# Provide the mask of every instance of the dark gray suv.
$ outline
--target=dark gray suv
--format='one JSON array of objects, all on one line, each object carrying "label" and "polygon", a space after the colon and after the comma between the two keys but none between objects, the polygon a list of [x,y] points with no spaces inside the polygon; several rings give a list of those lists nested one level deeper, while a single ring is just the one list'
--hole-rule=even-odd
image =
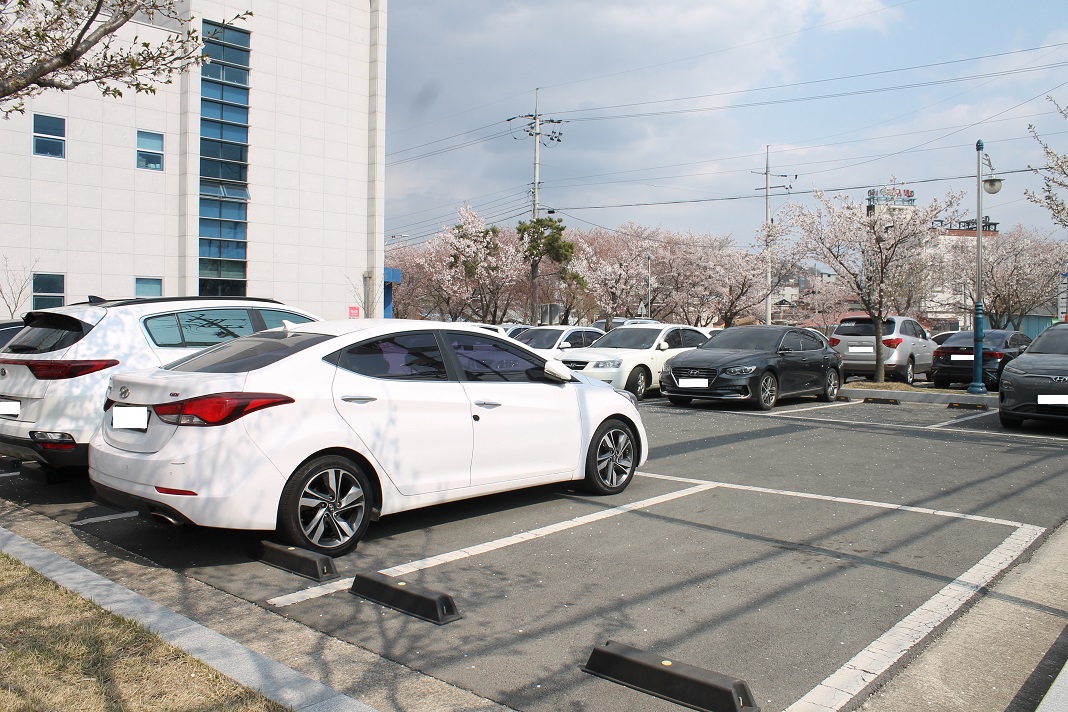
[{"label": "dark gray suv", "polygon": [[[885,373],[911,385],[917,373],[929,374],[932,367],[933,353],[936,346],[916,319],[898,316],[884,318],[882,330],[882,341],[879,347],[883,352]],[[831,346],[842,355],[844,378],[854,375],[872,376],[875,372],[875,324],[869,316],[844,318],[837,326],[829,339]]]}]

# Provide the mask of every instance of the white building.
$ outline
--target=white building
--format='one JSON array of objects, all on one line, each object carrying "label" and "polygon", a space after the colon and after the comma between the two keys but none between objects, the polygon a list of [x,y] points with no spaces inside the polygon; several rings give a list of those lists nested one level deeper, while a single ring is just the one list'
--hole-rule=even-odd
[{"label": "white building", "polygon": [[[330,318],[382,313],[386,0],[187,0],[186,10],[204,36],[211,62],[159,87],[155,95],[127,93],[120,99],[102,97],[92,85],[69,92],[49,91],[27,102],[25,114],[0,121],[0,254],[7,257],[8,278],[31,277],[32,291],[15,312],[81,301],[92,295],[107,297],[233,294],[274,298]],[[160,28],[130,22],[118,37],[150,39],[164,36]],[[221,24],[249,8],[256,14],[229,27]]]}]

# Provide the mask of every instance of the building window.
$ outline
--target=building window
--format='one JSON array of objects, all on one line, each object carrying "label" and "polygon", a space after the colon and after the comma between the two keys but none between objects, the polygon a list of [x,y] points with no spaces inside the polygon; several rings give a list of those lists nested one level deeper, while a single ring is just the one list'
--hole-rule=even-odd
[{"label": "building window", "polygon": [[32,286],[33,290],[32,309],[42,309],[63,306],[65,302],[65,277],[61,274],[34,273],[32,277]]},{"label": "building window", "polygon": [[35,114],[33,123],[34,135],[33,151],[35,155],[65,159],[65,119],[57,117]]},{"label": "building window", "polygon": [[162,278],[149,278],[135,277],[135,297],[157,297],[162,296]]},{"label": "building window", "polygon": [[137,135],[137,155],[136,168],[163,171],[163,148],[164,139],[163,134],[138,130]]}]

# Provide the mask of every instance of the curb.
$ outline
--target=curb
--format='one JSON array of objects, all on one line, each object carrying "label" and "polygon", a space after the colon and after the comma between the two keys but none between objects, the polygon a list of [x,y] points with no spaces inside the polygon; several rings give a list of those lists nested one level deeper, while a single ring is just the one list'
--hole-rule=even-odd
[{"label": "curb", "polygon": [[971,405],[984,405],[992,409],[997,408],[999,400],[998,394],[979,395],[971,394],[963,391],[958,394],[924,392],[919,389],[910,391],[845,387],[839,390],[839,397],[847,397],[851,399],[878,398],[891,398],[903,402],[912,402],[936,404],[946,404],[957,403]]},{"label": "curb", "polygon": [[59,585],[89,600],[116,615],[131,619],[175,646],[235,681],[296,712],[376,712],[373,708],[343,694],[157,603],[0,527],[0,550],[25,564]]}]

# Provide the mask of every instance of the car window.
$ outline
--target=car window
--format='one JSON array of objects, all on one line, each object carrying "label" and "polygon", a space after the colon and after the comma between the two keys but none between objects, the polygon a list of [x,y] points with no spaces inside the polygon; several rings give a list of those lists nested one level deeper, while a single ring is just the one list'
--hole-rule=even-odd
[{"label": "car window", "polygon": [[449,333],[446,338],[456,356],[462,371],[467,380],[485,382],[530,382],[534,380],[528,370],[535,369],[539,372],[544,364],[541,360],[505,343],[476,334],[456,333]]},{"label": "car window", "polygon": [[803,350],[809,351],[816,350],[820,350],[824,348],[824,344],[820,338],[809,332],[800,332],[800,336]]},{"label": "car window", "polygon": [[801,336],[796,332],[788,332],[784,337],[778,350],[784,351],[793,352],[801,351],[802,349]]},{"label": "car window", "polygon": [[1064,328],[1047,328],[1036,337],[1028,349],[1028,353],[1033,353],[1068,354],[1068,329]]},{"label": "car window", "polygon": [[228,308],[220,309],[203,309],[149,317],[144,320],[144,326],[157,347],[179,347],[202,348],[254,333],[254,329],[248,309]]},{"label": "car window", "polygon": [[682,334],[682,342],[684,347],[700,347],[708,338],[702,333],[698,331],[690,329],[681,330]]},{"label": "car window", "polygon": [[516,339],[532,348],[539,349],[549,349],[554,348],[560,336],[561,331],[557,329],[542,329],[534,328],[526,331],[519,335]]},{"label": "car window", "polygon": [[598,339],[593,345],[598,348],[650,349],[657,340],[661,332],[660,328],[628,328],[615,328]]},{"label": "car window", "polygon": [[1032,340],[1028,335],[1021,333],[1017,335],[1018,337],[1018,346],[1027,346],[1031,344]]},{"label": "car window", "polygon": [[[875,332],[874,323],[870,318],[857,318],[844,320],[835,328],[834,334],[840,336],[874,336]],[[894,323],[893,319],[886,319],[883,323],[883,327],[882,332],[884,336],[893,332],[894,328]]]},{"label": "car window", "polygon": [[665,335],[664,340],[667,344],[669,349],[673,349],[682,348],[683,344],[681,330],[677,329],[670,329]]},{"label": "car window", "polygon": [[337,361],[338,366],[361,375],[382,379],[448,381],[447,370],[434,334],[429,332],[392,335],[361,343],[342,350]]},{"label": "car window", "polygon": [[258,311],[265,323],[265,328],[269,329],[283,327],[283,320],[294,324],[298,324],[313,321],[310,317],[297,313],[272,309],[259,309]]},{"label": "car window", "polygon": [[766,351],[774,351],[778,347],[781,334],[780,329],[742,326],[724,329],[703,344],[700,348],[705,349],[728,349]]},{"label": "car window", "polygon": [[239,373],[255,370],[277,362],[293,354],[330,339],[330,335],[307,333],[261,332],[251,336],[225,342],[207,350],[199,352],[162,367],[168,370],[187,372],[230,373]]},{"label": "car window", "polygon": [[48,313],[33,313],[27,316],[26,326],[13,337],[3,348],[4,353],[37,354],[63,350],[77,342],[92,329],[90,325],[68,315]]}]

